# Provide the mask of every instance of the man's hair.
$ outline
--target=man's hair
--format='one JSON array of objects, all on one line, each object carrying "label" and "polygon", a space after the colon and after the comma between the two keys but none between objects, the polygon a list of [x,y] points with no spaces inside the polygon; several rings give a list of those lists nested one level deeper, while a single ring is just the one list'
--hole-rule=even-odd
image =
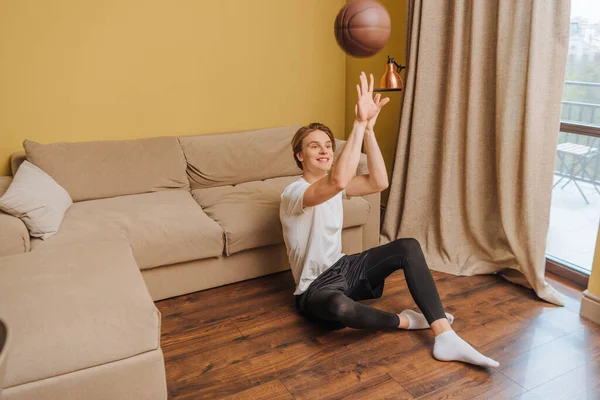
[{"label": "man's hair", "polygon": [[301,161],[297,159],[297,154],[302,152],[302,142],[304,138],[312,132],[318,130],[325,132],[329,137],[332,143],[332,148],[335,153],[336,145],[334,136],[330,128],[318,122],[314,122],[302,127],[295,133],[291,143],[292,146],[294,159],[300,169],[304,169],[303,168]]}]

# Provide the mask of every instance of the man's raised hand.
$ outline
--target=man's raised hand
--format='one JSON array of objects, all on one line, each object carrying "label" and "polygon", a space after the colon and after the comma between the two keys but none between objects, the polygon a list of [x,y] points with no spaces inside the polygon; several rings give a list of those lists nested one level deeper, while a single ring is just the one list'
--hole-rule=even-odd
[{"label": "man's raised hand", "polygon": [[356,85],[357,89],[358,99],[355,109],[356,117],[357,121],[362,122],[366,122],[374,118],[376,118],[381,108],[390,101],[388,97],[381,100],[378,94],[376,98],[377,101],[374,101],[373,96],[374,78],[372,74],[370,74],[370,82],[368,85],[366,74],[362,71],[360,77],[360,85]]},{"label": "man's raised hand", "polygon": [[372,118],[368,120],[366,128],[367,131],[373,131],[378,116],[380,112],[384,105],[388,103],[390,99],[388,98],[381,99],[381,95],[377,92],[374,99],[374,103],[377,105],[378,109],[377,113]]}]

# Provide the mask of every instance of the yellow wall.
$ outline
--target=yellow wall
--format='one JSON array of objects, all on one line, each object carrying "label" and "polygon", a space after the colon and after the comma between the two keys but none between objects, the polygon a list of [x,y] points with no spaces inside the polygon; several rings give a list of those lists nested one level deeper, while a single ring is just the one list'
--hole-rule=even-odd
[{"label": "yellow wall", "polygon": [[[406,29],[407,9],[406,0],[378,0],[386,8],[391,18],[392,27],[390,40],[381,52],[372,57],[361,59],[350,57],[346,57],[346,131],[348,135],[354,119],[354,107],[357,97],[355,86],[358,82],[359,72],[373,73],[375,80],[375,87],[379,87],[379,81],[386,68],[387,56],[392,56],[400,65],[406,65],[405,55],[406,51]],[[400,117],[400,108],[402,96],[402,92],[383,92],[382,97],[389,97],[390,101],[385,107],[378,118],[375,128],[376,136],[384,157],[389,177],[391,173],[398,134]],[[387,200],[388,190],[382,192],[382,203],[385,204]],[[405,75],[403,69],[401,75],[404,81]]]},{"label": "yellow wall", "polygon": [[588,285],[588,291],[597,296],[600,296],[600,225],[599,227],[598,234],[596,242],[595,252],[592,267],[592,271],[590,277]]},{"label": "yellow wall", "polygon": [[[248,129],[316,121],[328,124],[339,138],[345,137],[352,125],[356,95],[355,86],[360,71],[374,74],[377,87],[389,53],[401,64],[405,65],[406,22],[407,8],[405,0],[380,0],[392,18],[392,34],[388,44],[378,55],[365,59],[348,57],[338,48],[333,35],[333,20],[346,0],[177,0],[118,0],[90,1],[68,0],[36,1],[0,0],[0,175],[9,175],[9,155],[22,149],[21,144],[25,138],[41,142],[125,139],[166,135],[182,135]],[[378,119],[376,132],[389,174],[392,167],[398,132],[401,92],[385,93],[391,100]],[[600,231],[588,290],[600,296]]]},{"label": "yellow wall", "polygon": [[92,1],[68,0],[34,1],[0,0],[0,175],[9,175],[9,155],[20,150],[24,138],[41,142],[107,140],[169,135],[184,135],[248,129],[317,121],[328,124],[339,138],[344,138],[345,86],[346,57],[336,44],[333,33],[333,24],[336,14],[345,4],[345,0],[176,0],[114,0]]}]

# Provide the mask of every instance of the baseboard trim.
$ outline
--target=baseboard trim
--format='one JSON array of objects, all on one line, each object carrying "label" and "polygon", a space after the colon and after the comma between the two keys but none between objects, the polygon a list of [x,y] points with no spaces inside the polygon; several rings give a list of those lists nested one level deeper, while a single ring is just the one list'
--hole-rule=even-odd
[{"label": "baseboard trim", "polygon": [[600,325],[600,297],[591,293],[587,289],[583,293],[581,304],[580,313],[581,316],[594,322]]}]

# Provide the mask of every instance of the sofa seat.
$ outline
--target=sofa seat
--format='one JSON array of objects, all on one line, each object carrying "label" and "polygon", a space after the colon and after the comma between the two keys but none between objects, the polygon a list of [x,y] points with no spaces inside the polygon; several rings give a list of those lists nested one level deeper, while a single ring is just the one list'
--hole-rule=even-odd
[{"label": "sofa seat", "polygon": [[8,356],[4,386],[7,388],[83,370],[108,363],[159,350],[160,338],[160,315],[149,294],[139,269],[136,264],[129,244],[125,241],[88,243],[69,246],[51,246],[37,251],[0,258],[0,315],[8,325],[12,338]]},{"label": "sofa seat", "polygon": [[67,212],[58,233],[46,240],[36,239],[31,240],[32,252],[47,247],[69,245],[79,243],[120,239],[128,240],[131,244],[136,261],[141,269],[145,269],[193,260],[216,257],[222,254],[224,246],[223,231],[218,224],[210,219],[202,210],[187,190],[169,190],[150,193],[132,195],[74,203]]},{"label": "sofa seat", "polygon": [[[279,217],[279,210],[282,192],[285,187],[300,177],[297,176],[273,178],[265,180],[211,188],[192,190],[192,195],[209,217],[218,223],[225,232],[225,252],[227,256],[246,250],[271,245],[284,243],[281,224]],[[371,205],[361,197],[344,200],[344,228],[365,225]]]}]

